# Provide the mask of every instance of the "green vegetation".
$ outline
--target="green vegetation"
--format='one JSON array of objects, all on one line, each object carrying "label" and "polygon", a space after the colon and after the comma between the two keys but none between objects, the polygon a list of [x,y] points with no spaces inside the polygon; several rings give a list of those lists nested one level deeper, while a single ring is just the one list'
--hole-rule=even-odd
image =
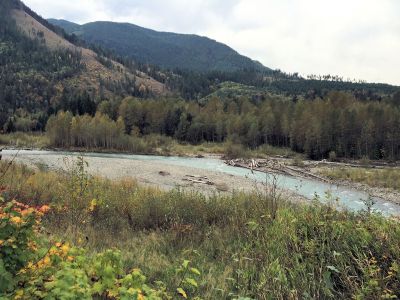
[{"label": "green vegetation", "polygon": [[[136,69],[132,67],[133,63],[128,61],[129,65],[123,70],[115,70],[110,60],[102,56],[102,52],[96,52],[98,61],[82,54],[82,48],[71,49],[67,48],[49,49],[44,32],[38,30],[33,23],[37,21],[63,38],[66,45],[70,42],[79,46],[80,42],[76,37],[66,34],[62,29],[50,24],[35,13],[18,0],[1,0],[0,5],[0,132],[31,131],[43,131],[49,116],[60,110],[68,110],[77,114],[95,114],[98,101],[106,97],[125,97],[130,95],[142,97],[151,94],[150,90],[144,85],[141,90],[136,84]],[[30,18],[32,22],[32,28],[25,28],[29,36],[21,30],[19,25],[12,15],[12,9],[20,10],[23,14],[22,18]],[[104,66],[102,77],[92,70],[92,64],[97,64],[96,69]]]},{"label": "green vegetation", "polygon": [[355,182],[363,183],[373,187],[378,187],[389,188],[397,190],[400,190],[400,169],[396,168],[375,169],[367,168],[351,168],[347,167],[343,168],[336,168],[323,169],[320,171],[321,175],[327,176],[329,178],[337,180],[347,180]]},{"label": "green vegetation", "polygon": [[[388,299],[400,296],[400,227],[397,221],[366,212],[354,213],[336,209],[332,206],[315,203],[309,205],[293,204],[264,193],[249,194],[215,195],[208,198],[200,194],[174,190],[167,192],[139,186],[131,180],[112,181],[90,177],[85,171],[85,163],[80,158],[77,163],[69,161],[70,171],[66,173],[32,171],[22,166],[1,164],[1,170],[9,169],[1,179],[2,195],[7,203],[14,198],[34,207],[51,206],[43,221],[48,240],[64,242],[50,248],[57,257],[49,257],[43,264],[51,263],[53,277],[40,277],[42,272],[26,273],[34,278],[28,285],[43,293],[73,293],[72,298],[80,293],[93,293],[94,286],[107,300],[112,295],[125,299],[115,290],[123,287],[124,278],[143,278],[138,271],[125,271],[138,268],[147,278],[146,290],[160,293],[160,282],[164,292],[176,299],[180,297],[177,291],[182,281],[182,268],[195,266],[198,270],[184,273],[194,280],[186,281],[188,285],[181,287],[190,299],[236,299],[240,296],[256,299],[317,299]],[[86,278],[101,260],[112,267],[106,275],[104,266],[94,272],[94,281],[88,283]],[[12,271],[21,274],[18,270],[29,267],[30,256],[24,256],[17,268]],[[18,257],[26,248],[20,239],[17,248],[6,248]],[[14,288],[10,286],[1,289],[21,296],[22,287]],[[62,245],[72,246],[71,254],[63,255]],[[4,248],[0,247],[0,260],[5,260]],[[135,281],[139,288],[144,285],[143,279]],[[108,252],[107,248],[117,248],[121,252]],[[44,239],[39,232],[34,237]],[[42,282],[43,278],[50,278],[49,282]],[[2,269],[0,276],[8,275]],[[21,219],[13,219],[17,224]],[[6,272],[11,272],[7,265]]]},{"label": "green vegetation", "polygon": [[213,70],[226,71],[237,71],[243,69],[255,69],[259,70],[266,69],[261,64],[239,54],[229,47],[208,38],[194,35],[178,34],[174,33],[160,32],[140,27],[132,24],[107,22],[94,22],[82,25],[75,24],[67,21],[50,19],[49,21],[54,24],[64,28],[68,33],[75,34],[89,43],[95,43],[107,49],[111,49],[121,56],[130,57],[136,61],[142,63],[148,63],[170,69],[186,69],[196,71],[209,71]]},{"label": "green vegetation", "polygon": [[46,135],[42,133],[31,133],[15,132],[17,133],[4,134],[0,134],[0,145],[2,146],[20,148],[30,148],[41,149],[49,147],[49,141]]},{"label": "green vegetation", "polygon": [[[380,101],[383,96],[393,94],[400,89],[386,84],[376,84],[359,81],[346,81],[341,76],[327,75],[310,75],[303,79],[298,73],[287,74],[278,70],[273,71],[257,62],[241,55],[227,46],[204,37],[163,32],[158,32],[127,23],[99,22],[94,22],[82,25],[63,20],[50,19],[49,22],[61,27],[69,33],[75,34],[87,42],[97,44],[107,52],[113,52],[122,57],[129,57],[135,60],[141,70],[151,74],[156,79],[166,83],[172,90],[179,91],[180,95],[187,99],[199,99],[213,93],[216,84],[231,81],[241,84],[251,85],[243,88],[249,91],[254,90],[252,96],[258,96],[258,88],[282,95],[288,95],[295,99],[303,97],[310,99],[326,96],[328,92],[334,90],[352,92],[358,99]],[[165,69],[173,70],[173,72],[167,71]]]},{"label": "green vegetation", "polygon": [[325,98],[312,101],[303,100],[295,102],[272,97],[259,101],[253,101],[245,97],[240,97],[227,102],[217,98],[210,99],[205,105],[173,99],[165,99],[143,100],[131,97],[118,101],[104,101],[100,103],[96,116],[74,116],[70,113],[60,112],[50,118],[47,127],[51,145],[61,147],[111,148],[135,152],[136,144],[140,144],[139,137],[155,134],[174,138],[183,143],[200,144],[205,142],[226,143],[228,147],[226,151],[236,157],[245,152],[247,148],[254,150],[260,147],[265,150],[285,148],[303,154],[312,159],[329,158],[334,159],[341,158],[400,159],[400,108],[390,98],[380,102],[358,102],[350,93],[332,92]]},{"label": "green vegetation", "polygon": [[[25,205],[14,200],[4,204],[4,200],[0,197],[0,226],[3,230],[0,234],[0,298],[5,299],[125,299],[171,299],[162,287],[155,291],[145,284],[146,277],[141,274],[140,270],[134,269],[128,272],[124,271],[120,252],[116,250],[109,250],[89,257],[83,248],[70,247],[69,243],[49,241],[40,227],[41,216],[51,208],[45,205],[37,209]],[[194,268],[189,268],[189,261],[184,261],[180,270],[182,274],[182,282],[177,291],[186,296],[185,285],[197,286],[197,281],[185,274],[200,275],[199,271]]]},{"label": "green vegetation", "polygon": [[[78,73],[82,70],[81,59],[81,55],[70,51],[50,51],[43,44],[38,33],[38,38],[34,40],[24,36],[17,28],[15,22],[11,17],[9,11],[16,5],[16,1],[5,0],[0,2],[0,113],[0,127],[4,126],[4,130],[8,131],[23,130],[43,130],[47,120],[45,111],[49,109],[51,100],[57,93],[55,86],[57,83]],[[15,111],[22,107],[23,113]],[[27,128],[27,119],[31,119]],[[15,112],[10,115],[10,111]],[[21,123],[21,127],[16,126]]]}]

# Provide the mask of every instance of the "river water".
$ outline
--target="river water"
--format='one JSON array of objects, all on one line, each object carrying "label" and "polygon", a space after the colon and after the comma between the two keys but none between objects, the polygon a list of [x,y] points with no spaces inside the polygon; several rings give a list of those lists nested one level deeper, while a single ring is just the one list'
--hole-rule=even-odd
[{"label": "river water", "polygon": [[[263,182],[272,180],[272,175],[257,171],[251,173],[248,169],[226,165],[222,160],[210,158],[196,158],[169,156],[136,155],[122,154],[90,153],[85,153],[33,150],[3,150],[4,157],[10,157],[14,155],[22,156],[27,155],[41,155],[78,156],[80,155],[92,157],[100,157],[112,159],[128,159],[142,161],[153,161],[158,164],[181,166],[196,168],[206,170],[221,172],[233,175],[247,177],[256,181]],[[364,192],[344,186],[339,186],[311,179],[307,179],[283,175],[274,175],[277,177],[278,187],[293,191],[311,200],[318,197],[319,201],[325,202],[334,199],[338,199],[339,205],[352,210],[361,210],[366,208],[364,200],[368,199],[368,194]],[[387,215],[400,215],[400,205],[398,205],[380,198],[373,198],[375,203],[373,209]]]}]

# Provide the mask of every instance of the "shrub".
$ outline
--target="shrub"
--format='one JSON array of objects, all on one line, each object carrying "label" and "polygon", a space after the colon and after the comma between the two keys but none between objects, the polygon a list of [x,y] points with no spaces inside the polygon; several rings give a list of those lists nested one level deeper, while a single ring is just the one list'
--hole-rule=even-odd
[{"label": "shrub", "polygon": [[146,278],[137,268],[128,272],[124,270],[120,251],[114,250],[109,250],[90,257],[83,248],[72,247],[67,243],[52,243],[45,240],[40,234],[40,224],[41,216],[50,209],[47,205],[37,209],[13,201],[0,206],[0,268],[0,298],[29,299],[91,299],[96,296],[105,299],[171,299],[163,289],[153,289],[146,285]]},{"label": "shrub", "polygon": [[244,158],[248,157],[248,152],[244,147],[243,145],[239,144],[235,144],[231,142],[227,142],[225,148],[224,153],[224,157],[227,159]]},{"label": "shrub", "polygon": [[329,160],[334,162],[335,161],[337,160],[337,156],[335,151],[330,151],[328,156]]}]

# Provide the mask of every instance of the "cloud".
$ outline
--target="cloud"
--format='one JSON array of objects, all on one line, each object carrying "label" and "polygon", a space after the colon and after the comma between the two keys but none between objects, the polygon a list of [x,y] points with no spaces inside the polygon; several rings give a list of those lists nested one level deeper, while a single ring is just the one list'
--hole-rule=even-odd
[{"label": "cloud", "polygon": [[400,19],[398,15],[400,11],[400,0],[340,0],[332,1],[310,0],[148,0],[60,0],[56,1],[44,0],[25,0],[26,4],[45,17],[62,18],[80,23],[101,20],[107,20],[132,23],[157,30],[200,34],[217,40],[227,44],[239,52],[259,61],[272,68],[278,68],[288,72],[299,72],[303,74],[336,74],[351,78],[363,79],[374,82],[386,82],[400,85]]}]

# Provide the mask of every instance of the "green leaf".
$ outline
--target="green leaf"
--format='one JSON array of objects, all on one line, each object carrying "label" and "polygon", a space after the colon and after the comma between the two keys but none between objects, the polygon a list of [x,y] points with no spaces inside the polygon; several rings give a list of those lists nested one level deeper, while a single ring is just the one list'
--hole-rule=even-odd
[{"label": "green leaf", "polygon": [[327,270],[328,269],[337,273],[340,273],[340,271],[336,268],[333,266],[327,266]]},{"label": "green leaf", "polygon": [[182,267],[186,269],[188,266],[190,262],[189,260],[184,260],[182,264]]},{"label": "green leaf", "polygon": [[177,288],[178,295],[179,293],[183,298],[187,299],[187,295],[185,291],[181,288]]},{"label": "green leaf", "polygon": [[13,277],[11,273],[7,272],[7,271],[4,266],[3,260],[0,259],[0,293],[6,292],[7,291],[13,289],[15,283]]},{"label": "green leaf", "polygon": [[196,268],[191,268],[190,270],[193,274],[200,275],[201,275],[201,272]]},{"label": "green leaf", "polygon": [[186,278],[185,281],[187,283],[190,285],[191,285],[197,288],[198,286],[197,282],[193,279],[191,278]]},{"label": "green leaf", "polygon": [[254,221],[251,221],[247,223],[248,226],[251,231],[252,231],[256,230],[259,226],[259,225],[258,223]]}]

